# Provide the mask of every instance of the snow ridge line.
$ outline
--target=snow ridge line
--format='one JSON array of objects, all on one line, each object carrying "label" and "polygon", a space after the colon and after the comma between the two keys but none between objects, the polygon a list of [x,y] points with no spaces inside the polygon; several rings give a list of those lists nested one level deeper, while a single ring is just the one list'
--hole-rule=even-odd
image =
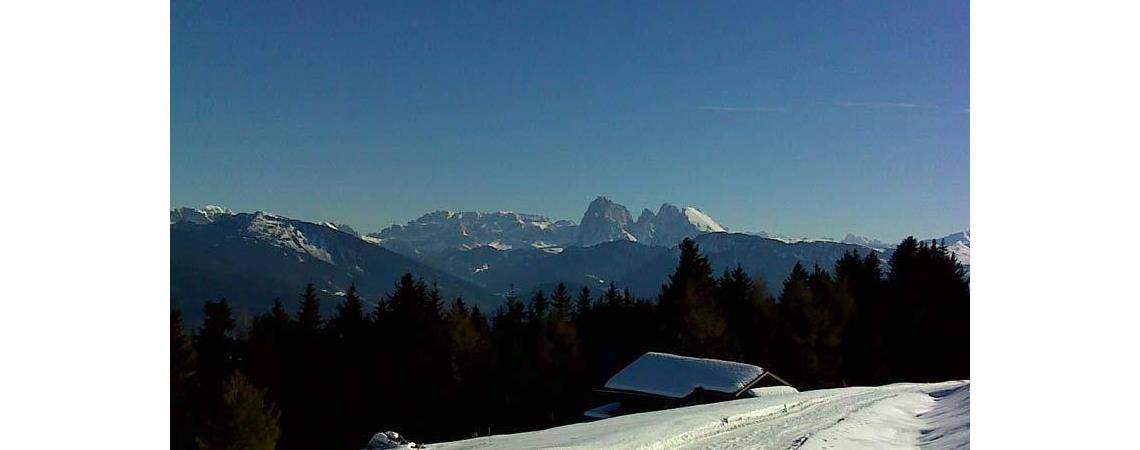
[{"label": "snow ridge line", "polygon": [[717,435],[730,432],[740,428],[755,425],[773,418],[783,416],[800,413],[814,406],[828,402],[841,395],[832,395],[785,405],[774,406],[732,416],[720,420],[660,441],[639,447],[639,450],[661,450],[678,447]]}]

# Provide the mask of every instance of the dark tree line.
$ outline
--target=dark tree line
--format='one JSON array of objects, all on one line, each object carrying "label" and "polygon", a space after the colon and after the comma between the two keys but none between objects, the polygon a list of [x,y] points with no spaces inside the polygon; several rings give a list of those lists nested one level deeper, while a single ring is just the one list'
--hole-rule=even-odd
[{"label": "dark tree line", "polygon": [[205,302],[202,326],[188,334],[177,310],[172,313],[171,377],[173,448],[207,448],[356,449],[376,431],[394,430],[422,441],[439,441],[544,428],[578,421],[591,401],[591,393],[619,369],[648,350],[749,362],[768,368],[802,389],[969,378],[969,285],[963,266],[940,244],[906,238],[884,266],[876,254],[847,253],[829,270],[795,265],[776,297],[739,267],[716,276],[692,239],[682,242],[679,264],[654,301],[635,297],[611,284],[599,293],[586,288],[573,294],[560,284],[552,293],[538,291],[524,301],[512,292],[491,315],[458,299],[446,303],[435,286],[406,274],[382,300],[366,303],[352,287],[332,317],[321,317],[320,302],[311,284],[301,294],[291,315],[281,300],[246,326],[238,327],[226,300]]}]

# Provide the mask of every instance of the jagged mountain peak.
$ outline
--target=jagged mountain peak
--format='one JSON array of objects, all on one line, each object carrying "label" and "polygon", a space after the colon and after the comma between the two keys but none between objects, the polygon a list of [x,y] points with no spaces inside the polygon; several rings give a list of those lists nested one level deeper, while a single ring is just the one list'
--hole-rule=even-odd
[{"label": "jagged mountain peak", "polygon": [[568,246],[590,246],[613,241],[628,241],[667,247],[676,245],[680,239],[704,233],[726,231],[716,221],[695,207],[680,208],[668,203],[661,204],[658,214],[647,208],[642,210],[636,221],[626,207],[605,196],[598,196],[591,201],[578,224],[570,220],[553,220],[545,216],[511,211],[485,212],[458,212],[443,210],[428,213],[405,224],[397,224],[363,237],[367,240],[409,254],[440,252],[446,249],[465,250],[481,247],[504,249],[532,248],[555,253]]},{"label": "jagged mountain peak", "polygon": [[199,224],[211,223],[219,217],[227,215],[234,215],[234,212],[225,207],[214,205],[207,205],[202,208],[182,207],[173,208],[170,212],[170,224],[181,222],[189,222]]},{"label": "jagged mountain peak", "polygon": [[486,212],[468,211],[464,212],[436,211],[424,215],[403,225],[397,224],[366,236],[385,247],[411,254],[419,252],[437,252],[449,249],[465,250],[485,246],[501,250],[519,248],[535,248],[560,250],[561,246],[573,244],[576,234],[576,224],[567,220],[553,220],[542,215],[508,211]]},{"label": "jagged mountain peak", "polygon": [[621,240],[638,241],[637,237],[627,230],[627,225],[632,224],[632,216],[625,206],[618,204],[603,196],[599,196],[590,203],[580,223],[578,230],[577,245],[588,246],[610,241]]}]

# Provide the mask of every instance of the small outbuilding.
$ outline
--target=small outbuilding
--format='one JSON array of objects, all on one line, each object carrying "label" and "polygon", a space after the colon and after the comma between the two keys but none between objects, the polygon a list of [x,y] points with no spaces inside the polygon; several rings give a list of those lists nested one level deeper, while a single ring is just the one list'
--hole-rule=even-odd
[{"label": "small outbuilding", "polygon": [[[789,383],[772,373],[754,365],[720,360],[688,357],[656,352],[649,352],[644,354],[609,379],[603,388],[597,390],[600,405],[583,413],[589,419],[602,419],[626,414],[674,408],[757,396],[764,392],[796,392]],[[770,386],[784,386],[776,391],[756,389]]]}]

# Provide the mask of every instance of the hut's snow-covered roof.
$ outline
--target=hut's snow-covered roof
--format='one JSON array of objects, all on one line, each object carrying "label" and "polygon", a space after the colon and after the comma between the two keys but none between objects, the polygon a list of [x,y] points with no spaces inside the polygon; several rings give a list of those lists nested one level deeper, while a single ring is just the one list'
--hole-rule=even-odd
[{"label": "hut's snow-covered roof", "polygon": [[585,412],[583,416],[599,419],[603,419],[611,417],[614,412],[621,408],[621,402],[611,402],[592,409]]},{"label": "hut's snow-covered roof", "polygon": [[763,369],[753,365],[719,360],[687,357],[662,353],[650,352],[643,355],[612,377],[605,385],[606,389],[640,392],[674,398],[685,397],[697,388],[735,395],[762,375]]}]

